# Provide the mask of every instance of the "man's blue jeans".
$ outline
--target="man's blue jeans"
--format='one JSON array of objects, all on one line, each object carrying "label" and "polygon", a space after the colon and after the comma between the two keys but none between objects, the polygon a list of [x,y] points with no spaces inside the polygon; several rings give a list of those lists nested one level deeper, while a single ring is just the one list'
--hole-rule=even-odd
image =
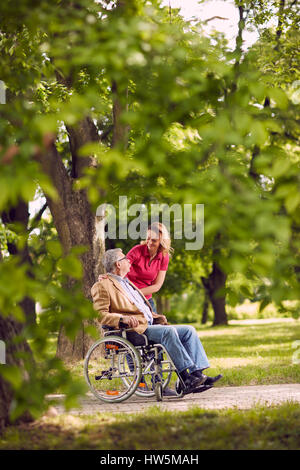
[{"label": "man's blue jeans", "polygon": [[165,347],[179,373],[188,368],[190,373],[196,370],[201,370],[210,367],[205,351],[194,327],[187,325],[150,325],[144,333],[150,341],[161,344]]}]

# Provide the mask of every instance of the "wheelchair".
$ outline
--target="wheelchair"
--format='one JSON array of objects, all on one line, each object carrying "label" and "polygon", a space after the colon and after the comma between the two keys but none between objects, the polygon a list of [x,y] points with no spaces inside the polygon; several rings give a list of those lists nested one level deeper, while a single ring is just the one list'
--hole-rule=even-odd
[{"label": "wheelchair", "polygon": [[[146,335],[137,333],[130,328],[122,328],[115,330],[110,327],[102,326],[104,333],[103,338],[93,344],[86,355],[84,363],[84,375],[89,388],[96,398],[103,402],[121,402],[126,400],[134,394],[145,398],[155,396],[157,401],[163,401],[163,390],[169,385],[173,371],[177,372],[175,365],[163,345],[150,342]],[[175,388],[178,398],[183,396],[184,385],[178,373],[178,377]]]}]

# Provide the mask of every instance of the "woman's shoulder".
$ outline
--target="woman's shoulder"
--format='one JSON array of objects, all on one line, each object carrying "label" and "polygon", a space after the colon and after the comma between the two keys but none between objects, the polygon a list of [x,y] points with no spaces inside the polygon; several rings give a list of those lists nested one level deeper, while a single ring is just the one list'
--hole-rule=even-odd
[{"label": "woman's shoulder", "polygon": [[165,254],[161,253],[161,270],[167,270],[169,262],[169,254],[167,253]]}]

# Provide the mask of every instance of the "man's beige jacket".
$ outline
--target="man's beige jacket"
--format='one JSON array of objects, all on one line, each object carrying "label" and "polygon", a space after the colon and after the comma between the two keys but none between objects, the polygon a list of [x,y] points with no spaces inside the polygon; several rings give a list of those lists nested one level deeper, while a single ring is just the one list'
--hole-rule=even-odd
[{"label": "man's beige jacket", "polygon": [[[94,308],[100,315],[99,320],[102,325],[107,325],[112,327],[119,328],[119,321],[121,317],[130,316],[135,316],[139,321],[139,325],[133,329],[138,333],[141,334],[147,329],[148,325],[147,321],[144,315],[131,300],[127,293],[116,279],[108,274],[108,278],[94,284],[91,289],[91,296],[92,294]],[[154,319],[154,323],[168,325],[166,318],[162,315],[154,313],[150,304],[139,289],[138,289],[130,282],[133,287],[140,292],[151,311]]]}]

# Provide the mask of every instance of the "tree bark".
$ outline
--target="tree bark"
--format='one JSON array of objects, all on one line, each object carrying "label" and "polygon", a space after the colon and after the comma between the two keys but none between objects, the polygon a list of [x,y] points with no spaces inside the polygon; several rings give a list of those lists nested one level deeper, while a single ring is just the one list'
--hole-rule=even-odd
[{"label": "tree bark", "polygon": [[[25,341],[19,342],[15,341],[16,337],[20,335],[23,327],[11,317],[2,317],[0,314],[0,339],[5,342],[6,350],[6,363],[0,366],[0,370],[8,365],[12,365],[16,366],[22,370],[24,369],[24,365],[23,361],[20,357],[24,352],[32,358],[31,351],[28,345]],[[10,408],[13,402],[14,394],[10,384],[0,375],[0,431],[10,423]],[[18,419],[18,422],[26,422],[34,420],[29,413],[25,413],[22,417]],[[26,374],[24,378],[26,379]]]},{"label": "tree bark", "polygon": [[[26,231],[28,227],[29,217],[28,204],[20,200],[16,206],[12,208],[8,211],[2,213],[1,216],[2,220],[5,225],[17,223],[21,223]],[[33,299],[29,297],[24,297],[24,299],[19,303],[24,312],[27,326],[36,322],[36,316],[35,303]],[[21,264],[25,263],[29,266],[32,266],[32,261],[30,256],[27,241],[22,251],[20,251],[15,243],[8,243],[8,252],[12,255],[19,255]],[[27,276],[32,277],[33,276],[31,271],[27,269]]]},{"label": "tree bark", "polygon": [[225,289],[227,276],[220,268],[216,261],[213,264],[213,268],[208,278],[201,277],[202,282],[207,292],[213,308],[214,312],[214,317],[213,326],[221,325],[225,325],[228,323],[226,310],[225,295],[219,293],[220,289]]},{"label": "tree bark", "polygon": [[206,289],[204,289],[204,300],[202,314],[201,324],[206,324],[207,322],[208,317],[209,301],[209,297],[208,293]]},{"label": "tree bark", "polygon": [[170,299],[167,297],[157,294],[155,297],[155,302],[157,311],[159,314],[163,314],[166,315],[170,310]]},{"label": "tree bark", "polygon": [[112,148],[117,147],[122,150],[126,150],[128,143],[129,126],[125,125],[122,121],[122,113],[128,109],[128,88],[121,94],[115,81],[112,83],[113,103],[113,127],[112,144]]},{"label": "tree bark", "polygon": [[156,305],[157,313],[159,314],[163,314],[163,301],[162,296],[158,294],[156,297]]}]

